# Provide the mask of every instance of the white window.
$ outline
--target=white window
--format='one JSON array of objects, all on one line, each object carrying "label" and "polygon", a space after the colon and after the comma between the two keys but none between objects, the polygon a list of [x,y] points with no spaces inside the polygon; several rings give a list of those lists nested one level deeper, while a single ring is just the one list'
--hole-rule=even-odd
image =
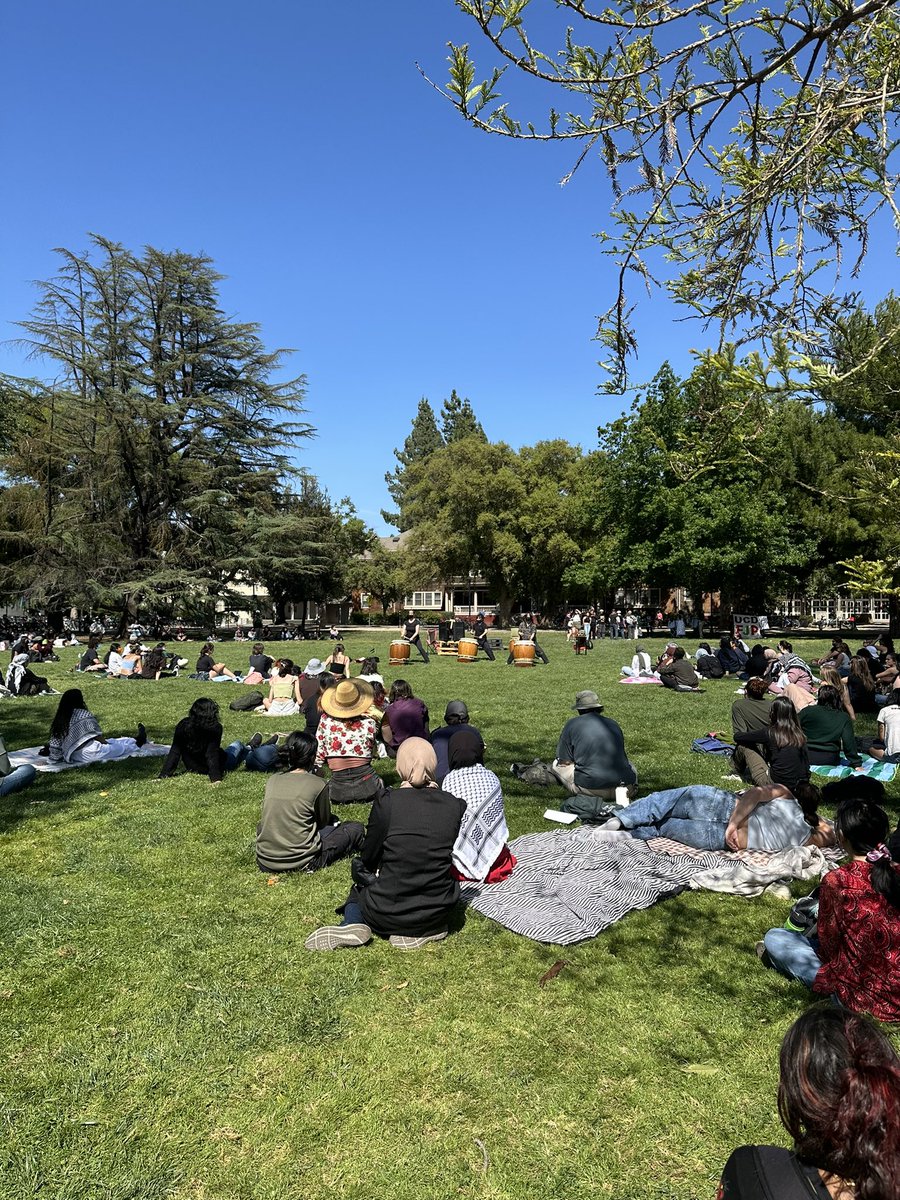
[{"label": "white window", "polygon": [[443,593],[439,591],[420,591],[404,597],[404,605],[409,608],[420,609],[433,609],[438,610],[442,608],[443,600]]}]

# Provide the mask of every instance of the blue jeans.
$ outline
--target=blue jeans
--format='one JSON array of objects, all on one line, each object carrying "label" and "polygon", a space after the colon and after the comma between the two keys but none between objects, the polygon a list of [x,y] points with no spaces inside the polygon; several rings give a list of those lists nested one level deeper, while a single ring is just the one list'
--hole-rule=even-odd
[{"label": "blue jeans", "polygon": [[250,747],[237,739],[224,750],[225,759],[224,768],[227,771],[235,770],[246,758],[250,751]]},{"label": "blue jeans", "polygon": [[0,797],[24,790],[34,782],[37,773],[34,767],[30,765],[23,765],[13,769],[10,773],[0,780]]},{"label": "blue jeans", "polygon": [[275,768],[278,757],[278,745],[262,745],[256,748],[250,749],[245,759],[245,771],[270,772]]},{"label": "blue jeans", "polygon": [[774,969],[789,978],[800,982],[811,988],[816,975],[822,964],[814,946],[814,941],[817,948],[817,939],[812,941],[802,933],[781,928],[774,928],[765,933],[764,944]]},{"label": "blue jeans", "polygon": [[737,800],[733,793],[707,785],[693,785],[686,787],[658,792],[636,801],[616,814],[622,828],[631,832],[639,839],[646,840],[656,837],[665,837],[702,850],[720,850],[725,848],[725,832]]},{"label": "blue jeans", "polygon": [[344,906],[342,919],[340,925],[359,924],[367,924],[366,920],[358,903],[348,900]]}]

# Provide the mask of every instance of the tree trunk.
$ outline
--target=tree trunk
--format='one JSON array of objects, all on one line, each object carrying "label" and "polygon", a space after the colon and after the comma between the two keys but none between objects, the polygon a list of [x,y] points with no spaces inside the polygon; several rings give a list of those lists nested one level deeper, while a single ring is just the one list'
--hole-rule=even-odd
[{"label": "tree trunk", "polygon": [[900,638],[900,595],[889,595],[889,632],[892,638]]}]

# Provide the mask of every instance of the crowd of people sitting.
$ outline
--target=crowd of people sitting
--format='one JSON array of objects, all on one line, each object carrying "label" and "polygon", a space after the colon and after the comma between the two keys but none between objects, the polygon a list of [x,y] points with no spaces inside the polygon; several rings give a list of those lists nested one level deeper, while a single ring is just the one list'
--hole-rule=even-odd
[{"label": "crowd of people sitting", "polygon": [[[703,784],[664,790],[637,799],[638,771],[626,752],[624,733],[593,691],[579,691],[551,763],[513,768],[519,778],[558,785],[567,793],[562,807],[598,824],[600,831],[646,840],[665,837],[700,850],[778,851],[793,847],[840,848],[848,861],[825,874],[818,890],[816,920],[805,929],[772,928],[756,946],[763,965],[806,985],[833,1003],[809,1010],[788,1032],[782,1050],[779,1110],[796,1150],[743,1146],[727,1162],[718,1194],[724,1200],[789,1195],[796,1180],[814,1196],[866,1196],[878,1200],[900,1195],[900,1065],[890,1044],[860,1012],[884,1021],[900,1021],[900,832],[891,835],[880,782],[854,777],[820,790],[810,779],[811,766],[860,762],[854,724],[858,713],[877,713],[882,758],[900,763],[900,697],[892,645],[887,637],[853,652],[841,641],[811,667],[784,641],[774,651],[725,637],[717,649],[701,644],[693,667],[682,647],[670,643],[654,666],[639,644],[629,671],[671,679],[674,690],[696,689],[699,678],[738,677],[745,685],[731,708],[735,766],[749,786],[741,794]],[[428,705],[400,678],[386,692],[377,657],[352,661],[340,643],[324,661],[311,657],[302,668],[286,657],[275,660],[256,642],[243,675],[233,672],[204,644],[193,679],[269,686],[264,708],[270,715],[304,717],[305,729],[224,745],[219,705],[210,696],[197,698],[175,728],[158,779],[170,780],[180,768],[217,784],[238,768],[268,774],[255,841],[256,865],[266,873],[314,871],[350,857],[352,885],[338,908],[342,921],[316,929],[304,943],[310,951],[362,947],[379,935],[399,949],[412,950],[446,938],[462,884],[497,884],[515,870],[500,778],[485,765],[485,741],[460,698],[446,704],[443,725],[432,729]],[[107,737],[79,688],[62,694],[42,752],[53,764],[84,765],[130,756],[149,742],[143,724],[133,737]],[[158,680],[175,667],[164,648],[112,644],[104,661],[92,637],[78,664],[83,673]],[[33,784],[33,767],[13,768],[0,741],[0,796]],[[367,822],[339,819],[335,812],[349,803],[370,803]],[[399,785],[386,788],[377,758],[393,758]],[[14,646],[11,662],[28,673],[31,651]],[[823,800],[839,800],[833,824],[821,815]]]}]

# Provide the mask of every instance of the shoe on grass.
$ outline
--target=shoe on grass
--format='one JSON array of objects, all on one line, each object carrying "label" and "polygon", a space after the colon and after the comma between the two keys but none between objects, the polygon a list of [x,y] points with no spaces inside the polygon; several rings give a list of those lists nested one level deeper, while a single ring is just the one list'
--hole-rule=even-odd
[{"label": "shoe on grass", "polygon": [[448,935],[448,930],[445,929],[434,934],[416,937],[401,935],[390,935],[389,940],[390,945],[398,949],[410,951],[419,949],[428,943],[444,940]]},{"label": "shoe on grass", "polygon": [[248,745],[250,749],[258,749],[262,744],[263,739],[261,733],[257,732],[249,739]]},{"label": "shoe on grass", "polygon": [[306,949],[317,951],[334,950],[342,948],[350,948],[362,946],[372,940],[372,931],[369,926],[363,923],[354,923],[346,925],[322,927],[312,933],[306,940],[304,944]]},{"label": "shoe on grass", "polygon": [[137,728],[137,734],[136,743],[139,748],[143,747],[147,743],[148,737],[145,725],[139,721]]},{"label": "shoe on grass", "polygon": [[267,746],[275,746],[278,744],[280,735],[276,733],[270,736],[263,744]]}]

